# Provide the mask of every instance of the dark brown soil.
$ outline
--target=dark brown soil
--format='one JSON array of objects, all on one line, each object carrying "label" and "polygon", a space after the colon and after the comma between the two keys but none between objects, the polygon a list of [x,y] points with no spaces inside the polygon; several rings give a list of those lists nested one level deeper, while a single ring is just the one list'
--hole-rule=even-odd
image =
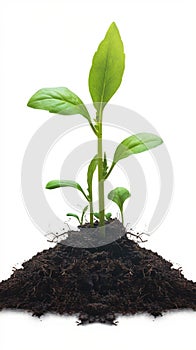
[{"label": "dark brown soil", "polygon": [[[19,309],[31,311],[33,315],[40,316],[48,312],[60,314],[78,315],[79,323],[98,322],[116,324],[116,315],[132,315],[138,313],[148,313],[154,316],[161,316],[163,312],[174,309],[191,309],[196,310],[196,283],[186,280],[180,270],[173,269],[171,264],[156,253],[141,247],[125,234],[115,242],[96,248],[75,248],[62,244],[58,244],[54,247],[39,253],[31,259],[23,264],[23,269],[16,270],[9,279],[0,283],[0,309]],[[114,224],[122,230],[121,224],[116,220]]]}]

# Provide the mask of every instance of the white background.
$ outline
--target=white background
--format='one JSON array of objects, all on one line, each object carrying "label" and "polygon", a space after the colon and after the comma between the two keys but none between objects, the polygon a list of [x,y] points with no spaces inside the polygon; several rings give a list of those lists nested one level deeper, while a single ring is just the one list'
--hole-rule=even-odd
[{"label": "white background", "polygon": [[[157,0],[117,1],[54,1],[1,1],[0,21],[1,25],[1,105],[1,161],[0,182],[1,186],[0,255],[0,280],[9,277],[13,266],[17,266],[38,252],[50,246],[34,226],[25,210],[22,200],[20,184],[20,174],[23,155],[30,139],[38,128],[45,122],[48,116],[45,112],[28,109],[26,103],[30,96],[41,87],[66,86],[75,92],[87,103],[91,103],[88,91],[87,78],[93,54],[111,22],[116,21],[125,45],[126,57],[126,68],[122,86],[111,102],[133,109],[148,119],[160,132],[170,152],[173,164],[175,179],[174,195],[168,216],[146,245],[169,260],[182,266],[185,276],[196,281],[195,260],[196,226],[194,205],[196,196],[195,137],[195,60],[195,32],[193,26],[196,14],[192,1]],[[55,316],[44,316],[41,321],[23,313],[5,311],[0,313],[0,345],[2,350],[58,349],[77,348],[83,349],[132,348],[151,350],[163,350],[167,349],[190,350],[195,349],[196,344],[193,332],[196,319],[196,315],[191,311],[176,312],[155,320],[147,316],[137,316],[121,319],[118,328],[96,324],[85,327],[76,327],[75,319]]]}]

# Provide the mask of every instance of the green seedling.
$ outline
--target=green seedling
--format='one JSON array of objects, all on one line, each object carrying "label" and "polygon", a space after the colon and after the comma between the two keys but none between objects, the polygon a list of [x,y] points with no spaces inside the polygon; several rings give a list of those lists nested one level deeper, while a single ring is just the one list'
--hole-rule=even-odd
[{"label": "green seedling", "polygon": [[[111,166],[109,169],[106,154],[103,150],[102,134],[103,132],[103,113],[106,105],[118,89],[121,83],[125,66],[125,57],[123,44],[116,24],[112,22],[103,40],[100,44],[93,58],[92,64],[89,75],[89,89],[96,113],[96,119],[92,118],[82,100],[74,93],[65,87],[49,88],[45,88],[38,91],[29,99],[28,106],[33,108],[46,110],[52,113],[67,115],[79,114],[85,118],[97,139],[97,151],[95,156],[90,162],[87,173],[87,183],[88,187],[86,192],[76,181],[66,180],[54,180],[47,183],[46,188],[51,189],[62,187],[73,187],[82,193],[90,209],[90,223],[93,228],[95,214],[98,214],[99,222],[100,227],[104,225],[106,216],[110,213],[105,215],[104,188],[104,183],[111,173],[117,163],[122,159],[134,154],[143,152],[158,146],[163,142],[159,136],[148,133],[140,133],[128,137],[119,144],[115,152]],[[119,206],[123,222],[123,203],[130,195],[129,191],[119,186],[108,194],[108,198],[115,202]],[[97,168],[98,172],[98,191],[99,213],[94,213],[93,208],[93,176]]]},{"label": "green seedling", "polygon": [[120,210],[122,222],[124,224],[123,210],[123,206],[126,199],[128,199],[131,195],[129,191],[126,188],[122,187],[117,187],[108,194],[108,198],[117,204]]},{"label": "green seedling", "polygon": [[84,216],[88,208],[88,204],[87,206],[85,206],[82,212],[81,217],[80,219],[79,217],[77,214],[71,213],[69,213],[65,214],[69,217],[73,217],[76,218],[81,226],[83,225]]},{"label": "green seedling", "polygon": [[[112,213],[107,213],[105,214],[105,218],[108,222],[109,221],[112,215]],[[99,213],[95,212],[97,213],[93,213],[93,214],[96,219],[100,219],[100,217]]]}]

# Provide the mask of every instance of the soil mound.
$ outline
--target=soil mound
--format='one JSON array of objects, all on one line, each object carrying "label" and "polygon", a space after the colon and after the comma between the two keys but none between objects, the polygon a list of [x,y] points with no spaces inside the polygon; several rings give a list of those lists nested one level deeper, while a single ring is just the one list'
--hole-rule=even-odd
[{"label": "soil mound", "polygon": [[[160,316],[163,312],[173,309],[183,309],[187,308],[196,310],[196,283],[186,279],[179,269],[173,269],[171,264],[156,253],[141,247],[125,234],[116,241],[106,245],[95,248],[79,248],[69,246],[59,243],[54,247],[39,253],[31,259],[23,264],[23,268],[15,271],[9,279],[0,283],[0,309],[21,309],[30,311],[33,315],[40,316],[48,312],[61,314],[78,315],[79,323],[98,322],[116,324],[116,315],[132,315],[138,313],[148,313],[155,316]],[[122,225],[116,221],[116,224],[122,232]],[[74,233],[69,232],[70,241]]]}]

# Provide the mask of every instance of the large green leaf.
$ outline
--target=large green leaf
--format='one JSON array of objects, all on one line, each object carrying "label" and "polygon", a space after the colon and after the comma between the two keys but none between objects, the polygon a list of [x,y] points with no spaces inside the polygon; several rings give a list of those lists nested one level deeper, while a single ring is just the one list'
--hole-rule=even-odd
[{"label": "large green leaf", "polygon": [[115,152],[113,160],[113,164],[115,164],[120,160],[134,154],[140,153],[148,150],[154,148],[163,143],[163,140],[159,137],[153,134],[149,133],[138,133],[127,138],[120,143]]},{"label": "large green leaf", "polygon": [[109,28],[104,39],[100,44],[93,58],[92,65],[89,76],[89,88],[90,92],[94,105],[98,112],[103,109],[105,105],[111,98],[119,87],[121,83],[125,65],[125,57],[123,44],[117,27],[114,21]]},{"label": "large green leaf", "polygon": [[95,156],[91,161],[88,168],[87,175],[87,180],[89,196],[92,200],[92,186],[93,176],[95,171],[98,164],[98,159],[96,154]]},{"label": "large green leaf", "polygon": [[80,114],[90,121],[90,117],[88,112],[85,106],[79,97],[67,88],[63,87],[59,87],[55,88],[44,88],[39,90],[32,96],[28,102],[27,106],[37,109],[47,110],[52,113],[56,113],[65,115],[69,115]]},{"label": "large green leaf", "polygon": [[108,194],[108,199],[112,200],[114,202],[119,206],[120,210],[121,212],[123,208],[123,205],[126,199],[128,199],[131,195],[129,191],[126,188],[122,187],[117,187]]},{"label": "large green leaf", "polygon": [[46,186],[46,189],[54,189],[62,187],[72,187],[80,191],[84,196],[87,200],[89,200],[81,186],[76,182],[71,180],[53,180],[49,182],[48,182]]}]

